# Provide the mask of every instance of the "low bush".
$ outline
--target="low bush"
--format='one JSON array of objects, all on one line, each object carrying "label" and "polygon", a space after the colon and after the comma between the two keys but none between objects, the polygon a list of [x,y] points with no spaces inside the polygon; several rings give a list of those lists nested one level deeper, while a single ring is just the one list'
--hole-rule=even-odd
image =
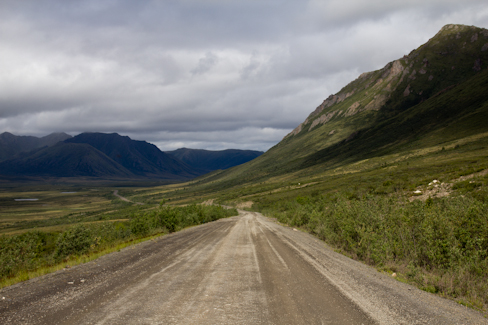
[{"label": "low bush", "polygon": [[81,255],[87,253],[94,244],[94,237],[90,229],[81,224],[72,227],[67,230],[59,235],[56,242],[56,249],[54,255],[59,258],[65,257],[71,255]]}]

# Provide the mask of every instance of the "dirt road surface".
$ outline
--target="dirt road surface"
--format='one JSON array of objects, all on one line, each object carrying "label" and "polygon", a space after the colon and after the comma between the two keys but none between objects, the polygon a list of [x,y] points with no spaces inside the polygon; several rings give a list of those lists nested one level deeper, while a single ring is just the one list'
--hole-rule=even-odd
[{"label": "dirt road surface", "polygon": [[138,204],[136,205],[144,205],[144,203],[138,202],[134,202],[124,197],[119,194],[118,195],[118,190],[115,190],[113,193],[113,195],[126,202]]},{"label": "dirt road surface", "polygon": [[113,195],[126,202],[128,202],[132,203],[133,202],[124,197],[118,194],[118,190],[114,190]]},{"label": "dirt road surface", "polygon": [[89,263],[60,271],[0,290],[0,324],[488,324],[488,320],[478,313],[453,302],[419,290],[399,282],[369,267],[334,252],[322,242],[305,233],[281,226],[257,213],[240,211],[240,215],[195,227],[121,250]]}]

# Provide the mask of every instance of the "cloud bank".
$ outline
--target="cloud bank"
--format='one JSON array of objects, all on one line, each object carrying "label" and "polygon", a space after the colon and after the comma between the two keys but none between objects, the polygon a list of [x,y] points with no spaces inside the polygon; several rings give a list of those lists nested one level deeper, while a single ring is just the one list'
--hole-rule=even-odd
[{"label": "cloud bank", "polygon": [[41,136],[54,132],[66,132],[73,135],[87,131],[114,132],[154,143],[165,151],[183,147],[213,149],[237,148],[267,150],[301,122],[325,99],[364,72],[380,68],[423,44],[445,24],[458,23],[488,28],[488,8],[483,0],[422,0],[399,1],[321,0],[302,1],[248,0],[226,1],[222,0],[126,1],[121,0],[73,1],[23,1],[5,0],[0,3],[0,131]]}]

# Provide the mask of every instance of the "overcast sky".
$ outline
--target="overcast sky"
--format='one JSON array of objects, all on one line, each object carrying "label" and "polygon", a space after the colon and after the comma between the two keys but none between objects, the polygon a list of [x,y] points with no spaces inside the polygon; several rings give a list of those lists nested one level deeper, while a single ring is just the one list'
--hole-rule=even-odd
[{"label": "overcast sky", "polygon": [[322,101],[364,72],[378,69],[425,43],[445,24],[456,23],[488,28],[488,5],[485,0],[226,0],[95,0],[91,1],[59,0],[0,0],[0,133],[6,131],[19,135],[43,136],[53,132],[64,132],[74,135],[87,131],[114,132],[156,144],[164,151],[182,147],[218,150],[230,148],[266,150],[277,143],[308,116]]}]

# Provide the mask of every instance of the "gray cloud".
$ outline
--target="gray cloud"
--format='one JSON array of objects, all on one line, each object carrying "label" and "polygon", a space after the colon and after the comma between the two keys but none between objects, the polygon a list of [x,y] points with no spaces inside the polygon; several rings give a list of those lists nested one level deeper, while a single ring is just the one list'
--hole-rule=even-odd
[{"label": "gray cloud", "polygon": [[214,66],[218,63],[218,56],[217,56],[211,52],[207,52],[204,57],[199,60],[198,65],[198,66],[190,72],[194,75],[203,74],[207,72]]},{"label": "gray cloud", "polygon": [[448,22],[488,27],[488,9],[482,0],[422,0],[399,1],[321,0],[302,1],[254,0],[224,1],[218,0],[140,1],[118,0],[60,1],[55,0],[31,1],[4,0],[0,4],[0,130],[20,134],[44,135],[56,131],[64,131],[73,135],[85,131],[116,132],[152,142],[164,149],[174,149],[180,146],[214,149],[243,148],[267,150],[307,117],[329,94],[334,93],[363,72],[380,68],[388,62],[403,56],[426,41]]}]

